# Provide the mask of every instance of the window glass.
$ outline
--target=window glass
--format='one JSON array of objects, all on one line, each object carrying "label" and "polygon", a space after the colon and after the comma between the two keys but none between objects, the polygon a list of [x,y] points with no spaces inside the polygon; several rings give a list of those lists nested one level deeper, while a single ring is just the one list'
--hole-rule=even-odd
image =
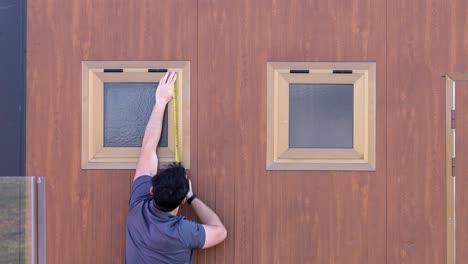
[{"label": "window glass", "polygon": [[289,84],[289,148],[353,148],[353,84]]},{"label": "window glass", "polygon": [[[104,83],[104,147],[141,147],[145,129],[155,103],[155,93],[158,83]],[[168,117],[167,107],[164,116],[161,138],[158,146],[163,147],[168,147]]]}]

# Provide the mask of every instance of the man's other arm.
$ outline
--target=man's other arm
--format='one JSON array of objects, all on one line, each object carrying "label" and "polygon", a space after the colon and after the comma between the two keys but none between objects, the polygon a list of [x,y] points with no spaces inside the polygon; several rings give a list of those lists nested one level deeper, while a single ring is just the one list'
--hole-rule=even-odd
[{"label": "man's other arm", "polygon": [[[213,210],[212,210],[198,198],[196,198],[191,202],[191,206],[195,212],[199,219],[205,230],[205,243],[202,248],[208,248],[216,245],[220,243],[226,239],[227,235],[227,231],[220,219]],[[191,183],[189,179],[189,191],[187,195],[187,199],[193,195]]]},{"label": "man's other arm", "polygon": [[162,125],[165,109],[168,103],[172,98],[174,94],[174,83],[176,79],[176,75],[174,72],[167,73],[160,80],[155,96],[155,101],[156,101],[146,128],[142,144],[141,151],[134,178],[134,182],[139,176],[146,175],[153,176],[157,173],[158,165],[158,158],[156,152],[157,145],[160,139],[163,123]]}]

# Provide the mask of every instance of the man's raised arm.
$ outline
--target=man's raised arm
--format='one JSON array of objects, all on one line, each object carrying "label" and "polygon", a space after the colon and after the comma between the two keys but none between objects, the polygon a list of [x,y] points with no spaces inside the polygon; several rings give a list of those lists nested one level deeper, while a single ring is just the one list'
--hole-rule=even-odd
[{"label": "man's raised arm", "polygon": [[156,153],[156,149],[161,135],[162,126],[165,109],[168,103],[172,98],[174,94],[174,85],[176,78],[176,72],[168,72],[160,80],[155,96],[155,105],[152,111],[150,118],[146,127],[141,149],[141,151],[136,170],[134,180],[143,175],[148,175],[152,176],[157,173],[158,165],[158,158]]}]

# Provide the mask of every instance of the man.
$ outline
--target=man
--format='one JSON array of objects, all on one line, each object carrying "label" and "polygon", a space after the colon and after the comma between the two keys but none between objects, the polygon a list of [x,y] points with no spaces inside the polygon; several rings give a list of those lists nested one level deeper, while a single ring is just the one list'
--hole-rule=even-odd
[{"label": "man", "polygon": [[[167,73],[160,81],[155,95],[156,101],[145,131],[141,151],[136,170],[130,197],[127,224],[126,253],[126,263],[130,264],[149,263],[192,263],[193,249],[213,247],[223,241],[227,235],[227,231],[217,215],[192,192],[191,182],[186,175],[184,167],[178,163],[173,164],[158,173],[158,158],[155,151],[161,135],[163,117],[166,106],[174,94],[174,83],[176,79],[176,73]],[[202,223],[200,224],[177,215],[180,204],[189,203]]]}]

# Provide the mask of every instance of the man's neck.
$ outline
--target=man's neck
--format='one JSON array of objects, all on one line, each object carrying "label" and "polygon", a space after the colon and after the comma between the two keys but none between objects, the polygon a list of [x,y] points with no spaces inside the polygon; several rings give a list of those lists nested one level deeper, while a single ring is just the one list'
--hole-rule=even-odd
[{"label": "man's neck", "polygon": [[172,215],[177,216],[177,212],[178,214],[179,207],[175,208],[173,211],[167,212]]},{"label": "man's neck", "polygon": [[[178,211],[180,206],[179,206],[173,210],[169,212],[166,213],[176,216],[177,216]],[[156,204],[153,199],[153,205],[156,209],[160,210],[156,205]]]}]

